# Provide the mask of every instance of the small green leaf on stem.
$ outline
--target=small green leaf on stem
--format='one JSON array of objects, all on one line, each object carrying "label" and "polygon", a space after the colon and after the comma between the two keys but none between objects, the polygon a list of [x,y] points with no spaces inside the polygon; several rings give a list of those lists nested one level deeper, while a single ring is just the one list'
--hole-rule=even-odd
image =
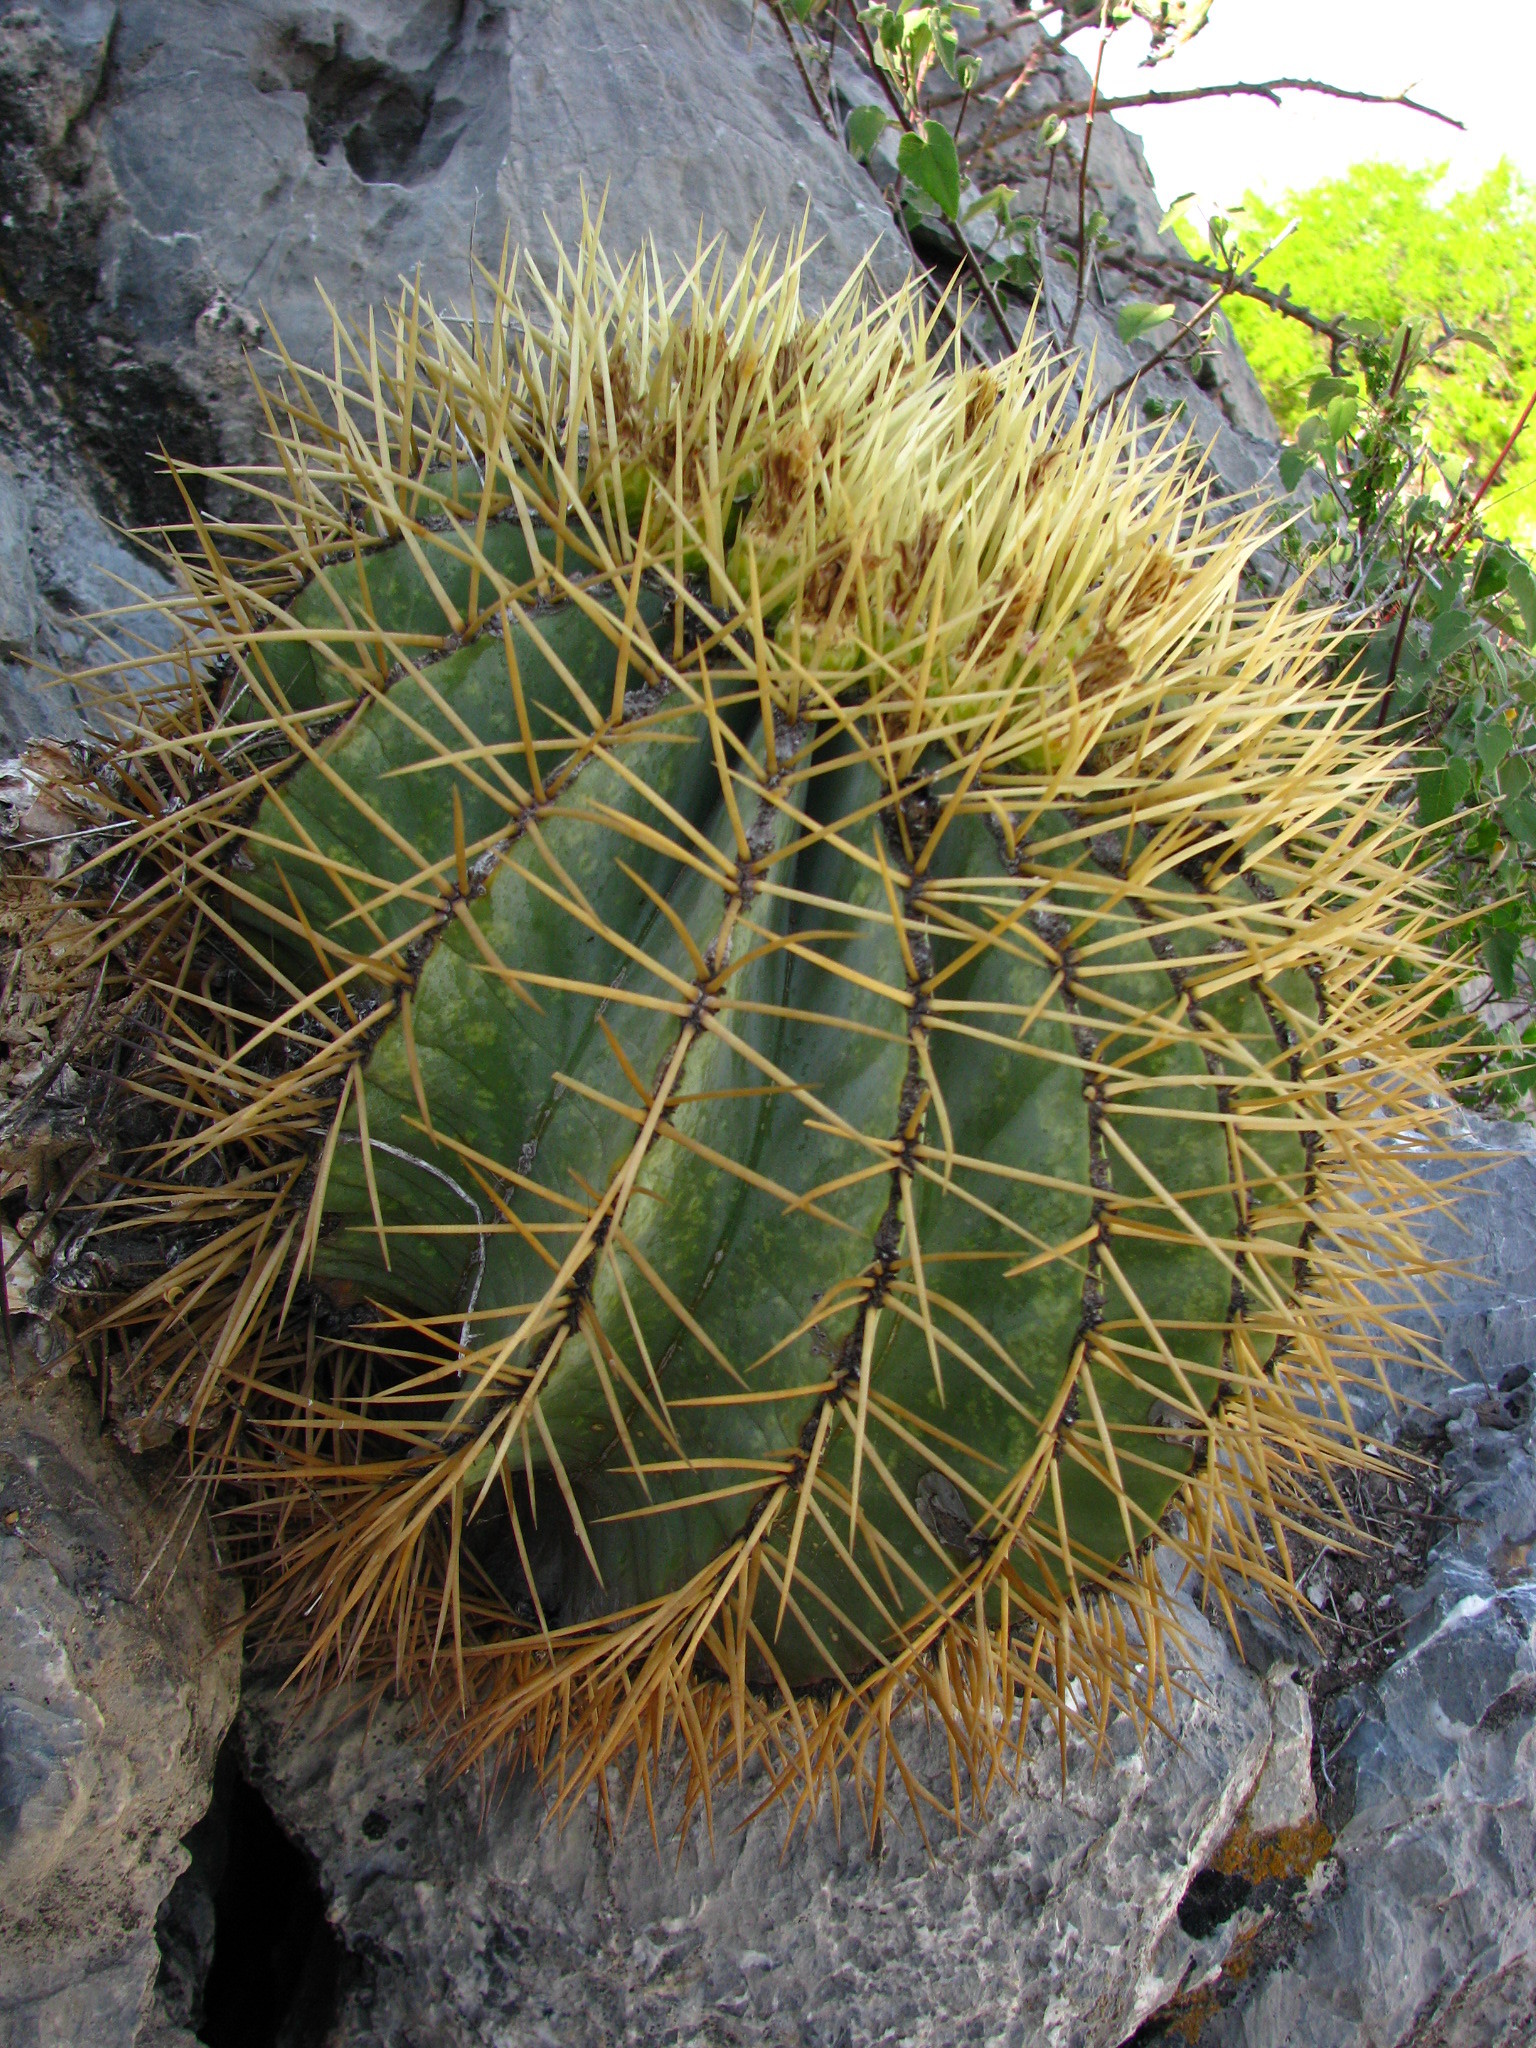
[{"label": "small green leaf on stem", "polygon": [[1420,823],[1428,826],[1441,823],[1453,813],[1467,793],[1471,778],[1470,764],[1464,759],[1440,756],[1419,772],[1417,779],[1418,813]]},{"label": "small green leaf on stem", "polygon": [[1302,478],[1312,466],[1309,454],[1298,448],[1292,447],[1281,450],[1278,460],[1278,466],[1282,487],[1288,493],[1295,492]]},{"label": "small green leaf on stem", "polygon": [[1117,332],[1122,343],[1129,344],[1136,342],[1172,318],[1176,309],[1174,303],[1151,304],[1143,302],[1131,301],[1121,306],[1117,314]]},{"label": "small green leaf on stem", "polygon": [[1436,620],[1432,631],[1429,652],[1431,662],[1435,664],[1443,663],[1477,637],[1479,632],[1479,622],[1464,610],[1454,607]]},{"label": "small green leaf on stem", "polygon": [[845,132],[847,147],[856,160],[867,163],[889,124],[890,116],[882,109],[871,104],[854,108],[848,118]]},{"label": "small green leaf on stem", "polygon": [[952,135],[938,120],[926,121],[923,136],[908,132],[902,137],[898,151],[898,169],[935,201],[949,220],[956,221],[959,212],[961,185],[959,160]]},{"label": "small green leaf on stem", "polygon": [[1536,848],[1536,806],[1527,795],[1517,795],[1506,800],[1499,807],[1500,818],[1510,837],[1528,850]]},{"label": "small green leaf on stem", "polygon": [[1484,925],[1481,937],[1481,955],[1496,995],[1503,1000],[1510,1000],[1515,994],[1515,968],[1520,956],[1520,933],[1507,927]]}]

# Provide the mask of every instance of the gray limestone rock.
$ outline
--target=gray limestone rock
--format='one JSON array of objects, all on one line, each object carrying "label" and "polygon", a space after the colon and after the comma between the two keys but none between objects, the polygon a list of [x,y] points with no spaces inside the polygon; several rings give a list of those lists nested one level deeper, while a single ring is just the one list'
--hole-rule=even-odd
[{"label": "gray limestone rock", "polygon": [[1401,1426],[1411,1444],[1441,1448],[1446,1518],[1423,1581],[1395,1596],[1408,1622],[1406,1650],[1373,1682],[1328,1702],[1328,1768],[1353,1808],[1332,1849],[1337,1872],[1312,1911],[1306,1939],[1278,1968],[1249,1977],[1240,1996],[1193,2036],[1206,2048],[1522,2048],[1536,2037],[1536,1353],[1536,1133],[1467,1118],[1462,1142],[1482,1169],[1425,1228],[1432,1249],[1463,1269],[1449,1279],[1432,1340],[1450,1375],[1398,1375],[1420,1408],[1369,1415],[1374,1427]]},{"label": "gray limestone rock", "polygon": [[1244,1817],[1255,1835],[1302,1827],[1316,1815],[1316,1796],[1312,1779],[1313,1723],[1308,1695],[1296,1681],[1292,1668],[1282,1663],[1273,1667],[1264,1681],[1273,1730],[1269,1752]]},{"label": "gray limestone rock", "polygon": [[0,652],[16,652],[27,648],[37,632],[37,590],[29,553],[27,506],[9,464],[0,465]]},{"label": "gray limestone rock", "polygon": [[[215,1753],[236,1707],[239,1652],[227,1633],[238,1613],[229,1583],[212,1579],[201,1529],[178,1531],[100,1428],[87,1387],[79,1380],[43,1381],[30,1392],[14,1392],[8,1374],[0,1395],[0,2048],[130,2048],[147,2006],[159,1962],[155,1912],[187,1859],[179,1840],[206,1804]],[[168,1585],[161,1571],[138,1591],[160,1538],[189,1537],[180,1569]]]},{"label": "gray limestone rock", "polygon": [[425,0],[407,11],[378,0],[344,0],[323,11],[299,0],[132,0],[117,6],[46,0],[0,22],[0,116],[13,141],[0,176],[0,274],[50,380],[60,383],[75,430],[134,511],[176,514],[175,496],[157,479],[153,451],[162,443],[187,460],[237,460],[254,452],[262,425],[243,359],[275,330],[299,360],[330,359],[331,331],[316,279],[345,313],[362,317],[417,270],[439,303],[468,304],[474,257],[494,264],[506,233],[542,262],[550,256],[546,216],[566,238],[579,230],[582,183],[595,205],[609,187],[607,229],[615,249],[655,236],[665,259],[693,254],[700,226],[741,250],[757,222],[781,240],[807,219],[815,248],[804,276],[813,303],[838,287],[872,248],[887,279],[904,271],[883,205],[860,168],[818,123],[773,17],[741,0],[564,0]]},{"label": "gray limestone rock", "polygon": [[16,514],[15,560],[31,603],[26,632],[0,645],[0,745],[18,754],[35,738],[71,739],[98,721],[97,701],[87,672],[101,665],[148,662],[132,671],[147,687],[154,682],[153,656],[175,638],[168,620],[151,612],[107,624],[97,620],[101,612],[165,599],[172,587],[166,575],[129,547],[98,512],[85,483],[65,465],[27,466],[11,488]]},{"label": "gray limestone rock", "polygon": [[656,237],[663,251],[692,258],[699,223],[739,252],[759,219],[765,235],[783,245],[804,223],[814,247],[803,275],[813,304],[838,289],[868,252],[878,282],[894,286],[909,264],[877,188],[819,123],[772,11],[743,0],[677,0],[637,8],[630,0],[582,0],[580,5],[549,6],[546,0],[510,0],[511,110],[509,146],[495,186],[515,237],[538,253],[546,217],[568,241],[580,230],[583,190],[593,203],[605,193],[604,235],[614,251],[627,252]]},{"label": "gray limestone rock", "polygon": [[[288,1726],[271,1686],[248,1682],[240,1722],[249,1770],[283,1826],[317,1861],[336,1925],[363,1968],[334,2032],[332,2048],[604,2047],[617,2042],[780,2044],[785,2048],[975,2042],[1113,2048],[1171,1991],[1151,1964],[1190,1877],[1231,1825],[1260,1772],[1270,1737],[1263,1691],[1191,1609],[1185,1617],[1196,1666],[1172,1728],[1139,1748],[1129,1722],[1113,1723],[1101,1765],[1075,1741],[1062,1787],[1054,1735],[1036,1726],[1019,1788],[996,1787],[986,1819],[958,1840],[930,1815],[931,1858],[900,1803],[872,1854],[856,1809],[845,1813],[840,1839],[826,1808],[786,1848],[783,1813],[753,1814],[762,1784],[728,1789],[715,1803],[713,1843],[697,1817],[679,1845],[677,1795],[658,1801],[659,1855],[641,1809],[615,1842],[598,1823],[595,1794],[563,1831],[549,1823],[537,1789],[521,1781],[483,1812],[472,1787],[442,1788],[397,1710],[326,1731]],[[926,1777],[948,1797],[943,1749],[915,1726],[902,1736]]]}]

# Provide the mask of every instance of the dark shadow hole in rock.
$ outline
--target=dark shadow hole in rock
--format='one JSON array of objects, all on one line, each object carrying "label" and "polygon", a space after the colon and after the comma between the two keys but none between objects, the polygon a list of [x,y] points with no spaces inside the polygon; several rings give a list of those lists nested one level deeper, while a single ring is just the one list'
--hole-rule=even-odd
[{"label": "dark shadow hole in rock", "polygon": [[1252,1893],[1252,1883],[1241,1875],[1203,1868],[1193,1878],[1177,1908],[1178,1923],[1191,1940],[1206,1940],[1246,1904]]},{"label": "dark shadow hole in rock", "polygon": [[156,1930],[162,1956],[155,1997],[160,2018],[188,2029],[209,2048],[321,2048],[335,2015],[346,1972],[346,1952],[326,1918],[323,1897],[311,1863],[283,1832],[265,1801],[243,1773],[232,1741],[220,1753],[209,1810],[184,1840],[192,1861],[160,1909]]},{"label": "dark shadow hole in rock", "polygon": [[364,182],[414,185],[432,175],[447,160],[468,119],[460,103],[450,98],[439,103],[431,73],[405,73],[382,61],[346,51],[339,39],[335,54],[319,63],[307,85],[307,132],[317,160],[326,163],[338,142],[352,171]]},{"label": "dark shadow hole in rock", "polygon": [[325,161],[338,140],[353,171],[365,182],[413,183],[434,166],[420,164],[417,154],[432,115],[433,94],[429,84],[390,72],[386,66],[340,53],[319,69],[309,91],[308,135],[318,160]]}]

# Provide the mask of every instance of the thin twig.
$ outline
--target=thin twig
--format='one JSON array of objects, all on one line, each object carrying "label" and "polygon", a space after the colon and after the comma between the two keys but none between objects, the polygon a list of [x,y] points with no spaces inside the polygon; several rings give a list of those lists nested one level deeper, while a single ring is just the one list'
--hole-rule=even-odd
[{"label": "thin twig", "polygon": [[[1162,253],[1149,257],[1113,250],[1102,251],[1101,260],[1110,267],[1136,277],[1149,284],[1176,291],[1167,274],[1172,271],[1214,283],[1223,275],[1216,266],[1188,257]],[[1244,275],[1233,281],[1231,295],[1246,297],[1281,315],[1294,320],[1326,340],[1341,343],[1349,337],[1342,317],[1329,320],[1290,298],[1287,291],[1275,292]],[[1066,233],[1060,238],[1070,245],[1072,237]]]},{"label": "thin twig", "polygon": [[[1016,346],[1013,333],[1001,303],[975,250],[958,219],[948,223],[948,227],[960,249],[964,262],[973,275],[980,293],[999,329],[1007,349],[1011,351]],[[870,69],[880,84],[887,100],[904,131],[914,134],[919,132],[916,121],[907,108],[885,69],[879,64],[865,24],[856,17],[855,26]]]},{"label": "thin twig", "polygon": [[1458,528],[1464,528],[1502,469],[1503,465],[1514,449],[1536,406],[1536,390],[1533,390],[1498,456],[1483,480],[1458,523]]},{"label": "thin twig", "polygon": [[[1015,97],[1038,68],[1042,53],[1042,45],[1037,42],[1028,52],[976,143],[967,154],[966,160],[967,165],[977,157],[984,154],[990,145],[995,130]],[[984,97],[987,89],[979,87],[975,89],[978,97]]]},{"label": "thin twig", "polygon": [[[1312,93],[1360,104],[1403,107],[1465,132],[1464,122],[1405,93],[1386,95],[1335,86],[1320,80],[1284,78],[1275,80],[1164,90],[1152,89],[1139,94],[1061,103],[1046,108],[1027,111],[1007,128],[998,139],[1007,140],[1042,124],[1054,115],[1066,118],[1084,113],[1096,105],[1098,112],[1110,113],[1142,107],[1183,103],[1209,98],[1261,97],[1278,106],[1281,92]],[[937,107],[951,103],[945,99],[935,99]]]},{"label": "thin twig", "polygon": [[15,1129],[24,1113],[29,1113],[33,1102],[47,1090],[66,1065],[93,1014],[111,961],[109,955],[104,957],[95,987],[82,1009],[63,1046],[56,1051],[41,1074],[31,1085],[19,1103],[7,1106],[7,1123]]},{"label": "thin twig", "polygon": [[[1159,364],[1178,349],[1186,338],[1238,287],[1236,273],[1229,275],[1196,311],[1149,359],[1133,368],[1129,375],[1097,401],[1088,412],[1086,420],[1091,421],[1132,388],[1145,373]],[[1300,223],[1294,218],[1253,260],[1246,270],[1250,272],[1292,234]]]},{"label": "thin twig", "polygon": [[823,126],[827,133],[835,139],[839,139],[831,113],[821,100],[802,55],[801,49],[783,9],[782,0],[769,0],[772,8],[790,48],[802,81]]},{"label": "thin twig", "polygon": [[1109,0],[1101,0],[1099,48],[1085,120],[1078,186],[1078,269],[1073,311],[1065,339],[1065,346],[1070,348],[1074,340],[1085,300],[1088,258],[1086,227],[1086,201],[1091,145],[1096,103],[1103,58],[1108,42],[1107,16]]}]

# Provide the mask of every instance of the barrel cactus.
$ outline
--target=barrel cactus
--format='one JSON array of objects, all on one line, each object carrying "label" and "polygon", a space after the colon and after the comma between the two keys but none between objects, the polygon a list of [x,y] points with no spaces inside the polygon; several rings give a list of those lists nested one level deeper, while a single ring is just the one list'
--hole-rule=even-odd
[{"label": "barrel cactus", "polygon": [[627,1754],[647,1776],[680,1731],[696,1790],[750,1756],[797,1797],[851,1772],[879,1809],[908,1700],[927,1698],[978,1788],[1036,1700],[1092,1731],[1116,1705],[1150,1717],[1169,1672],[1170,1550],[1226,1605],[1250,1587],[1293,1598],[1286,1529],[1328,1508],[1327,1473],[1354,1454],[1342,1390],[1391,1340],[1367,1287],[1384,1251],[1406,1259],[1403,1128],[1420,1115],[1429,928],[1366,696],[1327,669],[1328,630],[1298,598],[1243,595],[1262,525],[1215,509],[1186,451],[1076,410],[1072,375],[1036,348],[975,368],[912,296],[800,315],[794,255],[665,280],[644,261],[615,269],[591,234],[553,277],[504,268],[463,321],[409,289],[381,326],[338,330],[334,376],[284,368],[266,397],[272,452],[168,540],[186,592],[162,685],[128,704],[73,792],[106,828],[64,881],[129,994],[131,1151],[111,1217],[167,1249],[93,1304],[121,1429],[185,1435],[197,1474],[219,1481],[267,1620],[307,1674],[411,1689],[457,1758],[535,1758],[574,1796]]}]

